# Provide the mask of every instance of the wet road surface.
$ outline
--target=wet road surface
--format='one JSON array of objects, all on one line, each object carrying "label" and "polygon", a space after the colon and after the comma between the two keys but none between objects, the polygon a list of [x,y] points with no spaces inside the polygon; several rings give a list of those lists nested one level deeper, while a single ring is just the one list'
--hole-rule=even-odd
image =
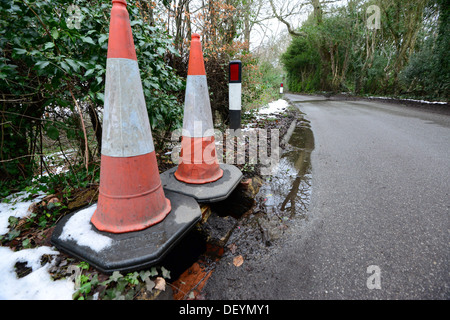
[{"label": "wet road surface", "polygon": [[[319,97],[308,97],[296,95],[286,95],[302,114],[300,133],[294,135],[289,142],[300,147],[285,152],[280,162],[287,161],[289,170],[277,172],[272,179],[272,185],[262,189],[260,193],[274,196],[272,204],[268,203],[269,198],[263,198],[261,208],[268,221],[277,221],[278,225],[289,225],[273,236],[271,241],[255,242],[252,250],[239,251],[240,246],[244,247],[244,232],[237,231],[231,241],[234,245],[233,250],[223,257],[203,290],[207,299],[450,299],[449,235],[450,191],[450,113],[436,113],[404,106],[370,101],[334,101]],[[237,268],[232,259],[239,254],[243,255],[244,263]],[[268,223],[266,230],[273,230]]]}]

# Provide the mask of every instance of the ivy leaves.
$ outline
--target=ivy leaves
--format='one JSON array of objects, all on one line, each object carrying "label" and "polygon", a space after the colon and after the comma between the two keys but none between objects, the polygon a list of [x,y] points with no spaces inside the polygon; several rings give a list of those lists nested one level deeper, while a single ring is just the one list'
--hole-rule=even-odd
[{"label": "ivy leaves", "polygon": [[[42,125],[43,131],[51,140],[56,140],[80,128],[68,129],[71,113],[62,116],[57,108],[67,108],[73,111],[76,100],[79,105],[92,107],[95,111],[103,107],[104,101],[104,83],[109,32],[109,15],[112,5],[110,0],[89,1],[85,0],[74,0],[69,3],[65,0],[6,0],[0,2],[0,90],[6,95],[8,102],[4,103],[7,115],[0,123],[5,123],[3,144],[1,152],[1,159],[26,159],[31,163],[36,158],[28,154],[32,150],[36,150],[34,140]],[[180,126],[182,122],[182,107],[176,97],[183,87],[183,83],[166,61],[166,55],[179,55],[163,25],[151,25],[144,20],[145,15],[138,6],[130,3],[128,7],[149,117],[153,130],[159,131],[159,137]],[[28,165],[12,161],[3,165],[3,169],[14,177],[19,172],[19,168],[33,168],[33,163]],[[24,149],[15,148],[20,144]],[[14,137],[9,139],[14,132]],[[76,13],[76,19],[72,16]]]},{"label": "ivy leaves", "polygon": [[[87,273],[90,267],[88,263],[83,261],[76,266],[72,266],[68,269],[67,273],[74,273],[71,277],[74,281],[76,291],[73,296],[74,299],[83,300],[87,299],[116,300],[130,300],[134,299],[136,295],[144,291],[151,293],[155,290],[165,291],[165,279],[170,279],[170,272],[162,266],[161,268],[153,267],[149,270],[143,270],[139,272],[134,272],[123,275],[120,272],[116,271],[104,281],[100,282],[98,273]],[[158,268],[162,274],[159,276]]]},{"label": "ivy leaves", "polygon": [[[14,44],[14,54],[16,59],[28,61],[28,65],[40,75],[45,76],[51,82],[47,90],[53,94],[48,98],[54,100],[56,92],[59,99],[64,99],[69,105],[72,101],[65,89],[66,85],[75,87],[77,98],[90,99],[96,104],[103,105],[104,78],[106,70],[106,59],[111,1],[94,1],[76,0],[70,5],[78,8],[81,14],[79,28],[74,28],[67,24],[73,14],[68,8],[67,1],[58,0],[51,2],[39,0],[29,4],[18,1],[9,1],[11,7],[7,11],[13,12],[16,21],[8,21],[11,30],[23,30],[19,35],[6,33]],[[144,21],[138,7],[129,4],[130,19],[141,71],[144,93],[153,127],[163,127],[167,123],[167,130],[175,121],[178,126],[182,123],[173,111],[182,114],[181,107],[176,100],[174,93],[180,90],[183,85],[181,79],[176,76],[174,70],[166,64],[164,57],[167,51],[173,55],[179,55],[172,45],[172,41],[162,27],[150,25]],[[19,16],[25,16],[24,22],[20,22]]]}]

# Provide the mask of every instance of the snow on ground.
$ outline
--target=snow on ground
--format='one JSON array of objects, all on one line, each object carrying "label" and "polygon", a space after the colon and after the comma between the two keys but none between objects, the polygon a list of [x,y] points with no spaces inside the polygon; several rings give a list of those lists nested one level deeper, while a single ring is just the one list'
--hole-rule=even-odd
[{"label": "snow on ground", "polygon": [[[44,160],[49,164],[49,169],[53,175],[57,175],[61,173],[64,173],[68,171],[67,163],[65,161],[66,157],[71,159],[75,154],[76,156],[76,150],[74,149],[68,149],[70,150],[65,150],[64,153],[62,151],[53,153],[48,155],[44,156]],[[43,171],[45,172],[41,175],[44,176],[49,176],[49,172]],[[40,175],[37,176],[40,177]]]},{"label": "snow on ground", "polygon": [[287,109],[289,105],[287,101],[282,99],[280,99],[270,103],[266,106],[258,110],[258,115],[266,116],[269,115],[274,114],[278,114],[282,113]]},{"label": "snow on ground", "polygon": [[[443,101],[429,101],[425,100],[407,99],[400,99],[402,100],[416,102],[428,104],[447,104],[447,102]],[[380,97],[375,96],[373,97],[367,97],[370,99],[395,99],[397,98],[388,97],[378,96]]]},{"label": "snow on ground", "polygon": [[[8,247],[0,247],[0,300],[71,300],[74,292],[74,282],[65,279],[54,281],[52,280],[48,270],[53,264],[53,261],[45,264],[42,266],[40,262],[42,255],[46,254],[51,255],[58,255],[59,252],[47,246],[44,246],[32,249],[25,249],[15,252]],[[31,200],[27,200],[30,195],[28,192],[20,192],[6,197],[0,204],[0,235],[6,235],[9,231],[9,224],[8,220],[10,216],[21,218],[25,217],[30,213],[29,208],[32,203],[36,203],[46,196],[42,193],[38,193],[38,197]],[[22,278],[18,278],[15,269],[15,263],[20,262],[26,263],[27,267],[32,269],[32,272]]]},{"label": "snow on ground", "polygon": [[[0,287],[0,300],[72,300],[72,295],[75,291],[73,282],[65,279],[56,281],[52,280],[48,270],[53,264],[54,258],[51,262],[41,265],[41,258],[43,254],[55,255],[60,253],[49,247],[43,246],[33,249],[25,249],[15,252],[6,247],[0,247],[0,272],[1,276]],[[17,262],[26,262],[26,266],[32,269],[32,272],[22,278],[18,278],[14,267]]]},{"label": "snow on ground", "polygon": [[18,192],[7,197],[0,202],[0,235],[3,235],[9,232],[9,217],[12,216],[20,219],[26,216],[30,213],[28,210],[31,204],[36,203],[43,199],[46,195],[44,193],[40,192],[37,197],[31,200],[25,200],[30,197],[30,193],[26,192]]},{"label": "snow on ground", "polygon": [[[285,112],[289,105],[287,101],[283,99],[279,99],[279,100],[274,101],[262,107],[255,111],[248,111],[246,112],[254,113],[256,120],[258,120],[270,118],[274,115],[278,115]],[[247,123],[242,126],[242,131],[244,131],[253,130],[257,124],[258,123]]]},{"label": "snow on ground", "polygon": [[402,99],[404,100],[417,102],[429,104],[447,104],[447,102],[441,101],[429,101],[423,100],[407,99]]}]

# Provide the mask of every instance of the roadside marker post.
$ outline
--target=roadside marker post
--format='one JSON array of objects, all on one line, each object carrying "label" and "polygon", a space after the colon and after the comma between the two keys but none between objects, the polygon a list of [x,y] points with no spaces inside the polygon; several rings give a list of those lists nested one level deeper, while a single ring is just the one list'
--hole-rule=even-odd
[{"label": "roadside marker post", "polygon": [[241,119],[242,97],[242,64],[240,60],[234,60],[229,62],[229,113],[230,129],[236,130],[241,128]]},{"label": "roadside marker post", "polygon": [[283,85],[283,83],[281,83],[280,88],[280,95],[282,95],[284,90]]},{"label": "roadside marker post", "polygon": [[[144,268],[159,263],[168,252],[201,218],[201,210],[194,198],[165,191],[162,187],[140,75],[128,12],[126,0],[112,0],[106,73],[99,197],[97,203],[66,216],[58,223],[52,235],[51,242],[63,251],[88,262],[103,272],[128,271]],[[108,244],[101,248],[95,243],[97,240]],[[88,233],[92,239],[88,239]]]}]

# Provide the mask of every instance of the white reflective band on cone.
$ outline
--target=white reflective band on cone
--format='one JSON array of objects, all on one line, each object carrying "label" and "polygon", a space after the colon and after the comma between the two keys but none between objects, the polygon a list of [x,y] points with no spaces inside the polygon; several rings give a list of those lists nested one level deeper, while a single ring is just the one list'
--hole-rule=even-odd
[{"label": "white reflective band on cone", "polygon": [[229,83],[229,109],[232,110],[241,110],[241,101],[242,87],[241,83]]},{"label": "white reflective band on cone", "polygon": [[144,97],[138,64],[135,60],[120,58],[108,58],[107,63],[105,90],[105,99],[103,123],[102,144],[102,154],[107,156],[116,157],[127,157],[143,155],[154,151],[154,147],[149,120]]},{"label": "white reflective band on cone", "polygon": [[183,126],[183,136],[199,138],[200,137],[211,136],[211,130],[214,130],[213,123],[210,102],[206,75],[188,75],[187,77]]}]

